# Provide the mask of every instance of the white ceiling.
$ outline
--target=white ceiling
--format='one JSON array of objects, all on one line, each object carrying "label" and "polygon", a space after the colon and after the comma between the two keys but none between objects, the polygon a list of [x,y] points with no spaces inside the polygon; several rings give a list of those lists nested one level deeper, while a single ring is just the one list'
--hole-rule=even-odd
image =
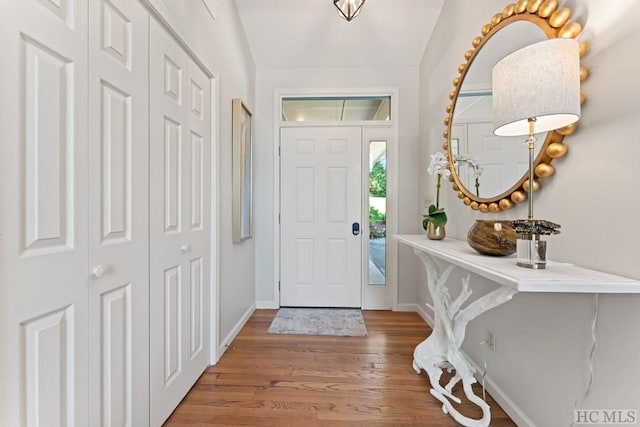
[{"label": "white ceiling", "polygon": [[417,66],[420,62],[430,36],[443,4],[444,0],[367,0],[359,16],[350,22],[340,18],[331,0],[235,0],[237,7],[255,63],[257,68],[336,67],[358,67]]}]

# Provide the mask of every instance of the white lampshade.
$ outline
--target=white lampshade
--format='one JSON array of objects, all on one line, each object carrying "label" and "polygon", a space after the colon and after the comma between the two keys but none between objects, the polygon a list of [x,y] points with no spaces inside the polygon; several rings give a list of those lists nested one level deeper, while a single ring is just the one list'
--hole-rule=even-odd
[{"label": "white lampshade", "polygon": [[366,0],[334,0],[333,2],[338,10],[339,15],[348,21],[350,21],[356,18],[360,12]]},{"label": "white lampshade", "polygon": [[512,53],[498,62],[493,69],[492,77],[493,87],[493,109],[494,133],[499,136],[516,136],[529,134],[529,118],[535,118],[535,133],[544,132],[564,127],[577,121],[580,117],[580,73],[579,44],[575,39],[554,38],[527,46]]}]

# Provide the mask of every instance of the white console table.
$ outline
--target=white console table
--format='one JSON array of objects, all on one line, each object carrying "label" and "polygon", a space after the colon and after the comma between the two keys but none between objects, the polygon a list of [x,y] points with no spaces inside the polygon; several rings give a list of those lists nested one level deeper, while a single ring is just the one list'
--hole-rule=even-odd
[{"label": "white console table", "polygon": [[[465,241],[450,239],[436,241],[428,240],[425,235],[395,235],[396,240],[411,247],[427,269],[427,284],[434,306],[434,325],[432,334],[415,348],[413,366],[418,375],[423,369],[427,372],[431,385],[431,394],[443,403],[443,410],[464,426],[487,427],[491,419],[489,404],[473,393],[471,385],[476,382],[474,368],[460,350],[468,323],[479,315],[510,300],[517,292],[558,293],[640,293],[640,281],[583,268],[570,264],[547,261],[546,269],[540,270],[518,267],[514,257],[494,257],[478,254]],[[460,413],[453,404],[462,402],[452,394],[452,388],[461,380],[464,392],[468,400],[482,408],[483,417],[479,419],[468,418]],[[499,287],[462,308],[472,292],[469,286],[471,273],[495,282]],[[457,297],[452,298],[447,287],[450,273],[458,268],[468,273],[462,280],[462,291]],[[444,388],[439,384],[443,369],[455,370],[454,376]]]}]

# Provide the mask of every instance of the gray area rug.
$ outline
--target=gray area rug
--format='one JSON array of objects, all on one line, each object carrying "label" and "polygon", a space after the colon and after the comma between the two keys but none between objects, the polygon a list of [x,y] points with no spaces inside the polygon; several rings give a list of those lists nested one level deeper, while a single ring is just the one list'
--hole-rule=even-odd
[{"label": "gray area rug", "polygon": [[357,309],[338,309],[316,308],[280,308],[266,333],[273,334],[325,335],[330,336],[367,336],[367,332],[361,310]]}]

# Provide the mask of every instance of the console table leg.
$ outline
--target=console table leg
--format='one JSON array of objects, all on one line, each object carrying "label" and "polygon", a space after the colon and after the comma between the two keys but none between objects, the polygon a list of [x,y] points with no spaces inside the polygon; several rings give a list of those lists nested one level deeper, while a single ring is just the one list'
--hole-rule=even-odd
[{"label": "console table leg", "polygon": [[[488,427],[491,418],[489,405],[473,392],[472,385],[476,382],[474,368],[465,357],[460,348],[464,339],[467,324],[479,315],[510,300],[517,291],[507,287],[501,287],[476,300],[462,310],[462,306],[472,293],[469,287],[469,274],[462,281],[462,291],[456,299],[452,299],[447,288],[448,277],[457,266],[450,264],[442,270],[436,261],[424,252],[415,250],[416,255],[421,259],[427,271],[427,282],[434,308],[434,327],[431,335],[416,347],[414,354],[413,369],[419,374],[423,368],[428,376],[432,387],[430,393],[443,404],[443,411],[451,415],[457,422],[468,427]],[[483,415],[481,419],[474,419],[464,416],[454,407],[452,402],[460,404],[461,400],[451,393],[452,389],[461,380],[464,392],[468,400],[481,408]],[[455,370],[455,374],[445,388],[439,384],[443,369]]]}]

